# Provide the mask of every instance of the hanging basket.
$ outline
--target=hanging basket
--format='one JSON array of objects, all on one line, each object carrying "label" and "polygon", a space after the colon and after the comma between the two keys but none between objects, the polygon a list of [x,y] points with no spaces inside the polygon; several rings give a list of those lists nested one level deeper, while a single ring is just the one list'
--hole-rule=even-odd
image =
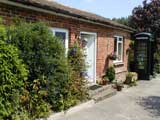
[{"label": "hanging basket", "polygon": [[118,58],[116,54],[115,53],[111,53],[109,56],[110,59],[112,60],[116,60]]}]

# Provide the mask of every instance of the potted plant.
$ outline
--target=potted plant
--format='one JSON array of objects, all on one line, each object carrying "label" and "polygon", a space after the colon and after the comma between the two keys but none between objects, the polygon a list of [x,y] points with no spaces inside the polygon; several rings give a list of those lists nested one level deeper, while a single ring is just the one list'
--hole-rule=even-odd
[{"label": "potted plant", "polygon": [[117,90],[118,91],[122,91],[123,85],[122,83],[118,83],[116,84]]},{"label": "potted plant", "polygon": [[116,91],[122,91],[123,86],[124,88],[123,83],[119,82],[116,81],[115,83],[115,87],[114,88],[118,90]]},{"label": "potted plant", "polygon": [[112,66],[110,66],[110,67],[106,69],[105,77],[106,76],[108,78],[109,82],[111,82],[112,83],[115,79],[115,68]]},{"label": "potted plant", "polygon": [[106,80],[102,80],[101,83],[101,85],[107,85],[107,81]]},{"label": "potted plant", "polygon": [[103,76],[101,80],[100,80],[96,82],[100,85],[107,85],[109,83],[109,79],[105,76]]},{"label": "potted plant", "polygon": [[124,83],[130,86],[136,86],[136,82],[138,78],[138,77],[137,73],[133,72],[129,72],[126,77],[126,79]]}]

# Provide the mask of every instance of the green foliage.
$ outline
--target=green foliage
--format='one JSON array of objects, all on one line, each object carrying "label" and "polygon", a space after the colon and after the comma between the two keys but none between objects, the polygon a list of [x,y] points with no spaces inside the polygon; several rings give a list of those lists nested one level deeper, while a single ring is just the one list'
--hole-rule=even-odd
[{"label": "green foliage", "polygon": [[128,58],[128,70],[130,71],[134,71],[134,65],[135,67],[134,58],[134,41],[132,39],[130,42],[129,49],[127,50]]},{"label": "green foliage", "polygon": [[[69,90],[71,82],[70,80],[69,71],[69,66],[67,62],[67,58],[65,56],[65,52],[62,48],[62,50],[59,49],[60,50],[58,54],[57,55],[58,58],[55,58],[54,63],[55,61],[54,70],[52,73],[52,75],[54,76],[50,77],[49,86],[48,85],[49,89],[49,98],[50,102],[53,107],[54,110],[57,111],[65,110],[70,107],[69,102],[71,100],[70,96],[71,98],[70,88]],[[56,50],[54,51],[58,51],[58,50],[59,46],[57,44]]]},{"label": "green foliage", "polygon": [[147,32],[151,32],[158,35],[160,32],[160,21],[159,17],[160,17],[159,11],[160,7],[160,1],[158,0],[154,0],[148,1],[150,0],[144,0],[142,7],[140,4],[139,6],[134,8],[132,13],[131,20],[132,26],[137,29],[137,30],[141,32],[143,31]]},{"label": "green foliage", "polygon": [[154,68],[154,72],[159,74],[160,72],[160,51],[158,49],[157,51],[154,55],[155,63]]},{"label": "green foliage", "polygon": [[126,77],[126,79],[124,83],[130,86],[134,86],[138,84],[136,83],[137,81],[137,77],[136,73],[130,72],[129,72]]},{"label": "green foliage", "polygon": [[[32,117],[32,118],[39,117],[44,117],[48,115],[50,110],[50,106],[48,102],[52,100],[52,99],[50,95],[50,91],[55,88],[55,86],[60,88],[60,86],[56,86],[56,82],[59,82],[61,78],[59,76],[60,73],[62,77],[64,73],[64,72],[57,69],[58,67],[62,69],[65,66],[61,66],[58,62],[62,59],[61,56],[64,56],[64,49],[61,43],[59,40],[53,37],[52,33],[45,24],[41,23],[28,23],[20,22],[20,24],[15,26],[16,25],[12,26],[8,29],[7,35],[8,35],[7,43],[13,44],[14,45],[19,48],[21,52],[20,56],[28,66],[29,68],[29,77],[27,81],[25,83],[25,93],[27,93],[23,96],[24,100],[21,102],[25,103],[23,104]],[[50,98],[48,101],[48,96],[44,95],[49,94]],[[55,82],[55,84],[52,84],[51,81]]]},{"label": "green foliage", "polygon": [[[80,47],[76,44],[69,50],[68,57],[65,54],[65,49],[63,43],[58,38],[54,37],[52,33],[45,24],[41,23],[32,23],[18,22],[20,23],[9,27],[6,33],[3,27],[0,31],[3,37],[0,38],[4,41],[0,43],[0,62],[4,63],[0,65],[0,71],[2,71],[0,75],[1,80],[0,99],[0,115],[0,119],[25,120],[34,119],[42,117],[47,117],[52,110],[57,111],[65,110],[83,100],[87,99],[88,97],[86,85],[86,81],[85,77],[82,73],[86,71],[85,56],[83,52]],[[77,49],[75,55],[71,55],[71,50],[73,53],[73,49]],[[28,68],[27,72],[26,67],[19,58],[21,57]]]},{"label": "green foliage", "polygon": [[[79,43],[77,42],[75,42],[73,46],[70,49],[68,53],[69,57],[68,55],[68,59],[71,67],[71,77],[72,83],[71,90],[72,88],[72,93],[75,99],[75,101],[80,101],[88,99],[88,90],[86,86],[87,84],[86,78],[87,72],[86,73],[87,67],[86,63],[85,58],[86,60],[84,50],[81,48]],[[77,41],[79,41],[78,39]]]},{"label": "green foliage", "polygon": [[54,70],[55,65],[56,67],[56,59],[61,59],[58,57],[64,55],[63,50],[64,52],[64,49],[60,42],[55,38],[53,37],[52,33],[45,24],[41,23],[23,23],[18,26],[14,26],[8,30],[8,41],[6,42],[13,44],[18,47],[21,51],[21,56],[26,64],[29,66],[29,71],[30,73],[29,78],[31,81],[36,79],[45,76],[48,78],[52,76],[53,76],[52,73]]},{"label": "green foliage", "polygon": [[[149,32],[153,34],[155,38],[156,41],[155,42],[157,45],[155,45],[155,50],[158,51],[159,51],[160,48],[158,46],[159,43],[157,39],[158,38],[160,37],[160,16],[159,12],[160,8],[160,0],[144,0],[142,6],[135,7],[132,13],[131,22],[133,27],[137,29],[137,31],[142,32]],[[159,66],[160,61],[158,57],[159,56],[158,54],[160,53],[156,53],[155,58],[154,72],[160,73],[160,64]]]},{"label": "green foliage", "polygon": [[17,112],[21,107],[21,103],[20,98],[23,92],[24,84],[25,80],[26,80],[28,75],[28,71],[26,70],[26,66],[24,65],[22,61],[19,57],[19,52],[17,48],[11,45],[9,45],[0,40],[0,119],[11,119],[11,116]]},{"label": "green foliage", "polygon": [[57,38],[54,37],[53,34],[44,23],[24,23],[17,26],[12,26],[8,31],[8,38],[7,42],[16,46],[21,50],[21,56],[26,64],[29,66],[29,78],[26,83],[26,93],[23,97],[24,99],[23,101],[26,108],[34,118],[37,117],[41,117],[45,116],[49,113],[50,109],[50,105],[47,103],[51,103],[51,107],[54,111],[58,111],[65,110],[71,106],[76,103],[73,100],[73,95],[71,91],[72,82],[70,78],[70,66],[68,63],[67,58],[65,54],[65,50],[64,46],[61,41]]},{"label": "green foliage", "polygon": [[[46,80],[42,79],[44,80],[37,80],[39,79],[35,80],[34,79],[33,83],[29,82],[31,83],[26,83],[25,86],[25,90],[22,97],[21,98],[22,103],[26,110],[27,110],[30,117],[31,118],[33,119],[42,117],[47,117],[51,111],[51,105],[45,101],[47,101],[47,92],[45,88],[41,88],[41,86],[42,84],[46,84]],[[32,87],[31,86],[33,87],[29,90],[27,90],[28,87]],[[40,83],[41,82],[42,82],[44,83]]]},{"label": "green foliage", "polygon": [[112,66],[108,68],[107,68],[105,76],[109,79],[109,80],[111,83],[114,79],[115,81],[115,70],[113,66]]},{"label": "green foliage", "polygon": [[4,25],[1,23],[3,22],[1,18],[0,19],[0,40],[3,40],[4,42],[6,35],[6,29]]},{"label": "green foliage", "polygon": [[129,16],[127,17],[115,18],[112,19],[112,20],[124,25],[129,26],[131,26],[130,23],[131,16]]}]

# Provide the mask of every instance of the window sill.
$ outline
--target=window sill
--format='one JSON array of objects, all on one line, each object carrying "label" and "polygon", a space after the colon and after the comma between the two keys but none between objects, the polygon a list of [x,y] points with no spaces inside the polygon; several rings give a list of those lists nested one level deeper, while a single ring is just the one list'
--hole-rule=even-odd
[{"label": "window sill", "polygon": [[121,66],[125,64],[122,62],[114,62],[114,66]]}]

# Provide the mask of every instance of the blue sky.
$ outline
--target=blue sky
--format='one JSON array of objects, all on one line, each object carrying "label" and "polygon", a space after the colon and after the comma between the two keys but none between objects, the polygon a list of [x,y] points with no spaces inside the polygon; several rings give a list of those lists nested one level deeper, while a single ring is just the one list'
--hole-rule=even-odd
[{"label": "blue sky", "polygon": [[110,18],[117,17],[115,18],[121,17],[125,17],[131,14],[134,7],[140,5],[141,5],[143,0],[54,0],[60,3],[62,3],[68,6],[80,9],[91,12],[101,15],[105,17]]}]

